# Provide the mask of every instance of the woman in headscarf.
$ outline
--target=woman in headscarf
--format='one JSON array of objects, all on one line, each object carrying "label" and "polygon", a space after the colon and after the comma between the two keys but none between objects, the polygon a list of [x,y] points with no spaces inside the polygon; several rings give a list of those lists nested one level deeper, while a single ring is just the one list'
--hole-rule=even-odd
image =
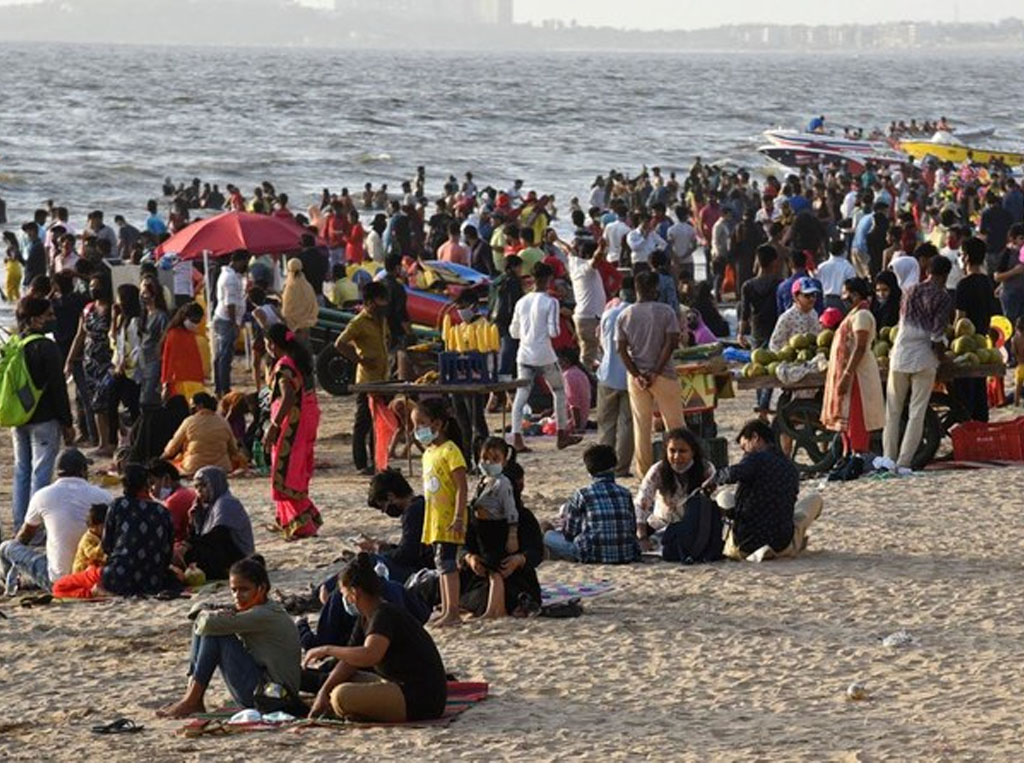
[{"label": "woman in headscarf", "polygon": [[318,509],[309,497],[309,485],[314,469],[314,447],[320,416],[320,411],[312,378],[312,357],[308,350],[286,326],[277,323],[266,330],[268,349],[276,361],[271,373],[272,391],[270,422],[263,438],[264,450],[271,460],[272,497],[277,506],[277,528],[288,540],[314,536],[323,522]]},{"label": "woman in headscarf", "polygon": [[899,317],[902,294],[896,275],[891,271],[883,270],[875,277],[875,295],[871,303],[870,311],[874,318],[877,328],[896,327],[899,323]]},{"label": "woman in headscarf", "polygon": [[822,422],[827,429],[840,433],[843,443],[844,456],[869,451],[870,432],[884,428],[885,416],[881,381],[876,359],[871,349],[876,335],[876,321],[869,309],[870,285],[866,279],[857,277],[846,280],[843,287],[843,300],[852,308],[835,333],[829,356],[829,366],[826,376],[822,414]]},{"label": "woman in headscarf", "polygon": [[309,329],[316,325],[318,319],[319,305],[313,288],[303,274],[302,263],[298,258],[289,259],[287,266],[288,272],[282,295],[281,312],[288,327],[302,342],[308,338]]},{"label": "woman in headscarf", "polygon": [[175,565],[180,568],[193,564],[200,568],[209,580],[227,578],[230,567],[236,562],[252,555],[255,551],[252,527],[249,517],[241,501],[230,492],[227,475],[219,466],[205,466],[195,473],[194,484],[197,496],[189,515],[188,538],[175,547]]}]

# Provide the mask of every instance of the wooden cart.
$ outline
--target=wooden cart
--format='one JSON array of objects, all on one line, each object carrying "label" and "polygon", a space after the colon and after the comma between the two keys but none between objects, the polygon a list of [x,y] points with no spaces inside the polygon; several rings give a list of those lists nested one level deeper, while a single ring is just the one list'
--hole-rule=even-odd
[{"label": "wooden cart", "polygon": [[[825,428],[821,421],[822,400],[826,373],[813,373],[794,383],[783,383],[771,376],[738,379],[736,384],[739,391],[768,388],[783,389],[773,425],[777,433],[788,435],[793,441],[793,460],[806,476],[828,472],[841,457],[841,443],[837,434]],[[951,392],[938,390],[933,392],[925,419],[922,440],[912,463],[913,469],[919,469],[938,457],[943,441],[948,438],[950,428],[970,418],[966,408]],[[960,378],[983,378],[1005,375],[1005,366],[1001,364],[980,365],[967,368],[944,363],[937,369],[936,384],[947,384]],[[799,390],[817,390],[814,397],[793,398],[793,392]],[[876,453],[881,453],[881,437],[879,433],[874,437]],[[906,425],[907,415],[906,408],[902,417],[902,425]],[[885,370],[881,370],[884,392]]]}]

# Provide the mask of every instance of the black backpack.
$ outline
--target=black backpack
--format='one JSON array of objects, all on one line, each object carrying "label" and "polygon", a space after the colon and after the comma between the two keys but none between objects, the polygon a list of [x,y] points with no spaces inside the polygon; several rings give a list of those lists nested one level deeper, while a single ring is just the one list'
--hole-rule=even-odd
[{"label": "black backpack", "polygon": [[723,527],[720,511],[713,501],[704,493],[697,493],[686,502],[682,519],[669,525],[662,533],[662,556],[665,561],[689,564],[715,561],[722,558],[723,546]]}]

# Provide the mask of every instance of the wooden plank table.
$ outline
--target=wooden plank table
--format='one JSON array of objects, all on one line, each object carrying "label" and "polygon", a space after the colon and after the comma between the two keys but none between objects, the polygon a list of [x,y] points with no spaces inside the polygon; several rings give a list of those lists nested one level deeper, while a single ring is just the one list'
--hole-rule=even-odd
[{"label": "wooden plank table", "polygon": [[[737,390],[748,390],[773,388],[786,390],[817,389],[825,387],[825,372],[818,372],[809,374],[797,382],[789,383],[784,383],[773,376],[764,376],[736,379]],[[989,364],[967,367],[962,367],[943,362],[939,367],[936,378],[936,382],[947,382],[960,378],[987,378],[991,376],[1004,376],[1006,369],[1004,364]],[[880,369],[880,374],[884,380],[887,374],[887,369]]]},{"label": "wooden plank table", "polygon": [[[408,411],[409,396],[432,395],[485,395],[510,392],[528,384],[529,380],[511,380],[509,381],[461,383],[459,384],[437,382],[423,383],[390,381],[350,385],[349,390],[354,393],[402,398]],[[408,429],[408,419],[403,420],[402,431],[408,446],[412,446]],[[502,435],[507,425],[506,410],[503,405],[501,410],[502,420]],[[411,477],[413,467],[410,447],[408,458],[408,469]]]}]

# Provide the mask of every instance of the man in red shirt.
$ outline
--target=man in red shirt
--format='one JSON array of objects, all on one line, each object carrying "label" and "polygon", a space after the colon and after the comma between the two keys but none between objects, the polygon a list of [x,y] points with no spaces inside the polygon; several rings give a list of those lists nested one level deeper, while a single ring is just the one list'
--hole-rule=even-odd
[{"label": "man in red shirt", "polygon": [[336,200],[332,204],[321,226],[320,234],[329,249],[332,264],[341,263],[344,257],[350,225],[343,211],[343,205],[340,200]]},{"label": "man in red shirt", "polygon": [[712,239],[712,232],[715,224],[721,216],[721,211],[716,193],[710,193],[707,204],[700,209],[699,216],[700,230],[702,239],[706,245],[710,246]]}]

